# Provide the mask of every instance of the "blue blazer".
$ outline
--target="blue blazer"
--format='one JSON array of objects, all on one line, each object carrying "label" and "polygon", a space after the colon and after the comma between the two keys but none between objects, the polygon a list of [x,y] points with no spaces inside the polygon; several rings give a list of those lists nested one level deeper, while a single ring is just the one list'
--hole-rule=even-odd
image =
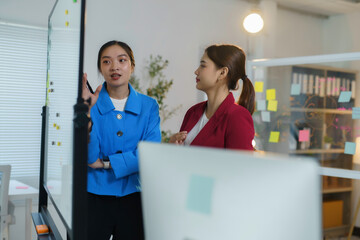
[{"label": "blue blazer", "polygon": [[91,110],[91,117],[93,124],[88,147],[88,163],[92,164],[99,158],[101,159],[108,155],[112,168],[107,170],[103,169],[95,169],[88,167],[88,192],[101,195],[123,196],[140,191],[138,158],[137,147],[139,141],[147,141],[160,142],[161,138],[159,108],[155,99],[136,92],[129,83],[130,93],[123,112],[115,110],[106,88],[105,82],[96,103]]}]

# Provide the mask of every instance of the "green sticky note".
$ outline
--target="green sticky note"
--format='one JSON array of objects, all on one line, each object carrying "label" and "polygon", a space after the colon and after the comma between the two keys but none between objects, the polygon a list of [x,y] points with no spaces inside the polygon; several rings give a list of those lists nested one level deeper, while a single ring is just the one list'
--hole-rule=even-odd
[{"label": "green sticky note", "polygon": [[266,101],[264,100],[258,100],[257,103],[257,111],[262,111],[266,110]]},{"label": "green sticky note", "polygon": [[277,107],[278,101],[276,100],[271,100],[269,101],[268,102],[268,106],[267,110],[269,111],[273,111],[275,112],[277,111]]},{"label": "green sticky note", "polygon": [[276,89],[270,89],[266,90],[266,100],[275,100],[276,98]]},{"label": "green sticky note", "polygon": [[199,213],[208,215],[211,214],[211,210],[213,190],[214,184],[214,179],[210,177],[196,175],[192,175],[190,178],[189,186],[186,205],[188,210]]},{"label": "green sticky note", "polygon": [[270,112],[264,111],[261,112],[262,121],[265,122],[270,122]]},{"label": "green sticky note", "polygon": [[271,131],[270,133],[269,142],[276,143],[280,142],[279,141],[280,132],[276,131]]},{"label": "green sticky note", "polygon": [[259,81],[255,81],[255,87],[254,85],[255,91],[255,92],[259,92],[262,93],[263,91],[263,87],[264,83]]},{"label": "green sticky note", "polygon": [[360,108],[358,107],[353,107],[352,110],[352,119],[360,119]]},{"label": "green sticky note", "polygon": [[291,87],[291,95],[300,95],[300,84],[292,84]]},{"label": "green sticky note", "polygon": [[339,102],[349,102],[351,98],[352,93],[350,92],[352,91],[342,91],[340,94],[338,101]]},{"label": "green sticky note", "polygon": [[344,153],[347,154],[354,155],[356,150],[356,143],[352,142],[345,142],[345,148]]}]

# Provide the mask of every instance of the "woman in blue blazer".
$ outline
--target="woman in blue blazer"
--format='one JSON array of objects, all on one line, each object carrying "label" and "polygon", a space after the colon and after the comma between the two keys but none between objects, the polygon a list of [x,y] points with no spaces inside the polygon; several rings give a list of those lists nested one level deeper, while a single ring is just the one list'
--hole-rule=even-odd
[{"label": "woman in blue blazer", "polygon": [[[201,58],[200,65],[195,72],[196,76],[196,88],[206,93],[208,100],[195,105],[188,110],[185,116],[179,133],[173,135],[170,139],[170,143],[201,146],[247,150],[253,150],[252,142],[255,133],[252,115],[254,111],[255,97],[255,92],[252,84],[245,72],[245,64],[246,56],[243,50],[239,46],[223,44],[224,45],[213,45],[208,47]],[[242,80],[242,91],[238,101],[236,102],[230,90],[235,90],[239,88],[238,80]]]},{"label": "woman in blue blazer", "polygon": [[88,148],[88,232],[88,239],[108,240],[112,234],[114,239],[131,240],[144,239],[140,194],[139,170],[137,149],[137,145],[140,140],[161,142],[160,121],[158,105],[155,100],[134,90],[129,83],[130,77],[134,70],[135,62],[132,50],[125,42],[111,41],[102,46],[99,51],[97,64],[99,72],[103,75],[105,81],[103,85],[98,87],[93,95],[86,88],[87,77],[85,73],[83,80],[83,99],[91,98],[90,115],[92,123]]}]

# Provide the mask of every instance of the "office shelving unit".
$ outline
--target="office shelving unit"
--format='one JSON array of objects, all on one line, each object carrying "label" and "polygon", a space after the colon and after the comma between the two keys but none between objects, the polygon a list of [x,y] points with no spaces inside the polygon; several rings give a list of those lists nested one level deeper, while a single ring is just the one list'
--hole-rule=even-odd
[{"label": "office shelving unit", "polygon": [[[355,142],[354,130],[355,126],[352,117],[352,108],[355,102],[355,86],[357,85],[358,71],[321,65],[290,65],[288,66],[280,66],[266,67],[264,75],[266,79],[265,84],[266,89],[274,88],[277,92],[276,98],[278,102],[278,112],[271,112],[271,122],[261,122],[260,114],[254,113],[254,119],[260,150],[284,153],[288,153],[292,155],[309,156],[317,159],[322,166],[346,169],[352,169],[353,155],[345,154],[344,149],[345,142]],[[331,209],[334,205],[324,208],[324,212],[332,211],[337,213],[332,222],[324,221],[323,236],[328,237],[346,235],[350,229],[351,208],[352,180],[327,176],[323,176],[323,204],[336,203],[336,209]],[[349,102],[339,103],[338,99],[341,91],[353,91],[352,96]],[[304,142],[299,142],[299,130],[310,130],[310,141]],[[268,138],[270,131],[280,131],[279,143],[269,143]],[[290,94],[293,84],[300,85],[300,94]],[[325,142],[324,135],[333,138],[330,148]],[[265,95],[259,95],[256,99],[265,99]]]}]

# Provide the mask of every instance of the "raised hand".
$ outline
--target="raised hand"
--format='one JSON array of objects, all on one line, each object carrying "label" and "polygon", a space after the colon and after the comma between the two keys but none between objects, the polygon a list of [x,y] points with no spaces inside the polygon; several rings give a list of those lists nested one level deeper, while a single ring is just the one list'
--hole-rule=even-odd
[{"label": "raised hand", "polygon": [[99,85],[96,90],[93,94],[91,93],[87,86],[87,75],[88,74],[84,73],[82,81],[82,97],[85,101],[86,104],[88,100],[89,99],[90,99],[89,110],[94,106],[99,96],[99,94],[102,88],[102,85]]}]

